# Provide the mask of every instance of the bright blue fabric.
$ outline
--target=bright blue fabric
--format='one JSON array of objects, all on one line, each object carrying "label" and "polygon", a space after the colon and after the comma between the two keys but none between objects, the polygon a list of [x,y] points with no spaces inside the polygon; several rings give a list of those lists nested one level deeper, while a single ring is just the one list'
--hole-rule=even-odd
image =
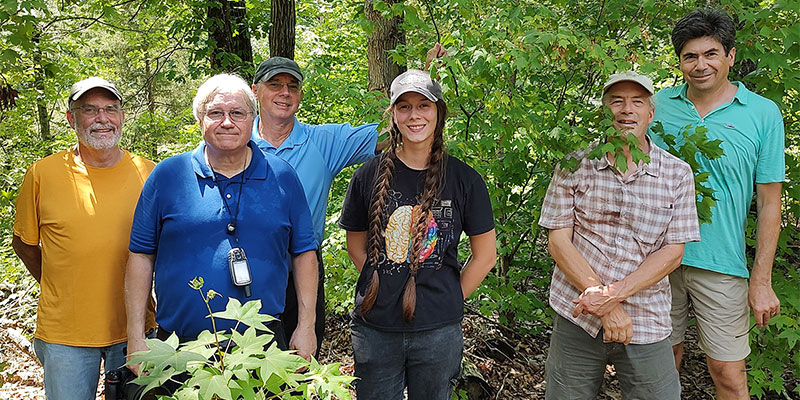
[{"label": "bright blue fabric", "polygon": [[319,246],[323,241],[329,190],[336,175],[345,167],[367,161],[374,156],[378,136],[377,123],[363,125],[355,127],[349,124],[335,124],[311,125],[299,122],[295,117],[292,131],[287,139],[277,148],[259,136],[258,132],[259,118],[257,117],[253,125],[252,140],[266,153],[276,155],[291,164],[301,181],[308,204],[311,211],[315,237]]},{"label": "bright blue fabric", "polygon": [[[654,121],[663,123],[665,134],[676,134],[690,124],[692,133],[697,126],[705,126],[708,130],[707,135],[710,140],[720,139],[725,156],[714,160],[708,160],[698,155],[696,159],[700,163],[702,170],[710,173],[707,185],[716,191],[717,205],[713,209],[712,223],[700,225],[701,242],[686,243],[683,264],[701,268],[725,274],[747,278],[749,273],[746,263],[744,229],[753,194],[754,183],[784,182],[785,176],[784,143],[784,126],[779,109],[773,102],[750,91],[741,82],[734,82],[738,89],[733,100],[720,106],[701,119],[692,102],[686,96],[686,85],[662,89],[655,95],[656,107]],[[650,136],[654,143],[663,148],[667,148],[663,139],[651,131]],[[683,145],[683,139],[678,139],[678,146]]]},{"label": "bright blue fabric", "polygon": [[[157,165],[144,185],[134,216],[129,249],[134,253],[156,254],[154,269],[157,306],[156,320],[161,328],[184,337],[195,337],[203,330],[212,328],[208,313],[199,294],[187,285],[197,275],[205,280],[204,291],[213,289],[223,296],[210,300],[213,312],[224,310],[228,297],[238,298],[242,303],[259,298],[262,303],[261,313],[279,316],[284,308],[286,286],[292,256],[317,248],[308,209],[300,183],[293,169],[285,161],[257,150],[254,142],[249,142],[254,157],[246,170],[238,219],[239,245],[247,255],[252,275],[251,298],[245,298],[244,288],[234,286],[229,273],[228,252],[235,244],[233,236],[226,234],[225,229],[231,219],[212,177],[212,171],[204,160],[202,142],[195,150],[166,159]],[[229,179],[218,174],[217,181],[226,195],[231,212],[235,212],[241,177],[238,173]],[[235,321],[216,319],[217,329],[231,329]]]}]

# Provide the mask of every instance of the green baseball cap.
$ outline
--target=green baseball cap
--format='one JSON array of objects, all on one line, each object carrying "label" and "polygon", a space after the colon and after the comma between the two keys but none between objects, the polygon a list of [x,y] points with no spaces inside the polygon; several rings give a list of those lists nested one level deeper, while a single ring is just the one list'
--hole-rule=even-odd
[{"label": "green baseball cap", "polygon": [[257,69],[255,74],[253,83],[257,84],[261,82],[266,82],[276,75],[283,73],[289,74],[298,80],[298,83],[302,83],[304,78],[302,73],[297,63],[290,59],[278,56],[274,56],[262,62]]}]

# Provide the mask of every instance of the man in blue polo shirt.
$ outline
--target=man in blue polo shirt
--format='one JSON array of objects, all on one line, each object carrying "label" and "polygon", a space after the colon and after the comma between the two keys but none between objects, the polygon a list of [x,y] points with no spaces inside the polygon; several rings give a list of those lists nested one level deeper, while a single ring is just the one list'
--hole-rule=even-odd
[{"label": "man in blue polo shirt", "polygon": [[[312,125],[299,122],[295,116],[303,96],[302,86],[304,77],[297,63],[291,59],[275,56],[262,62],[255,73],[252,89],[258,100],[260,110],[252,131],[252,138],[261,150],[268,154],[274,154],[288,162],[295,170],[302,184],[311,213],[315,239],[320,249],[323,241],[329,190],[336,175],[345,167],[367,161],[387,145],[386,141],[378,143],[377,122],[355,127],[349,124],[334,124]],[[324,333],[325,319],[324,272],[321,254],[317,251],[319,273],[315,332],[319,351]],[[291,337],[297,323],[297,307],[292,274],[290,273],[286,296],[286,307],[281,318],[287,337]],[[427,52],[426,66],[435,58],[440,58],[448,54],[441,44],[437,43]]]},{"label": "man in blue polo shirt", "polygon": [[[317,283],[316,248],[310,215],[301,184],[293,168],[281,158],[262,153],[250,139],[257,104],[249,85],[237,76],[221,74],[208,79],[198,90],[192,107],[203,134],[203,142],[194,150],[167,159],[158,164],[145,183],[134,214],[131,230],[125,290],[128,327],[128,354],[147,349],[144,340],[144,308],[154,280],[157,305],[158,338],[164,339],[174,332],[182,341],[195,339],[201,331],[213,329],[207,313],[225,310],[225,300],[212,299],[207,310],[200,296],[187,283],[198,275],[205,280],[206,288],[242,302],[260,299],[263,313],[277,317],[282,314],[289,271],[293,269],[297,276],[296,301],[300,303],[300,324],[291,337],[284,337],[280,324],[272,323],[275,341],[280,348],[296,349],[298,354],[308,359],[315,353],[317,341],[314,335],[314,308]],[[236,321],[217,319],[214,328],[218,330],[232,329]]]},{"label": "man in blue polo shirt", "polygon": [[[697,320],[699,345],[707,355],[707,364],[720,399],[749,399],[744,361],[750,350],[748,343],[749,308],[752,308],[757,326],[762,327],[780,311],[780,304],[773,290],[771,280],[772,267],[781,221],[781,188],[785,174],[783,121],[778,107],[771,101],[748,90],[743,83],[728,81],[729,68],[734,64],[735,25],[725,12],[717,10],[695,10],[679,20],[672,33],[672,40],[685,81],[684,85],[663,89],[656,94],[657,107],[653,121],[663,123],[665,134],[675,135],[686,126],[707,128],[709,139],[719,139],[725,155],[713,161],[697,156],[702,169],[710,174],[708,182],[717,200],[711,224],[701,225],[701,241],[686,244],[681,267],[671,274],[673,333],[671,337],[677,369],[681,362],[689,305],[693,307]],[[752,270],[748,272],[744,230],[755,184],[757,196],[757,244]],[[651,133],[652,142],[666,148],[663,138]]]}]

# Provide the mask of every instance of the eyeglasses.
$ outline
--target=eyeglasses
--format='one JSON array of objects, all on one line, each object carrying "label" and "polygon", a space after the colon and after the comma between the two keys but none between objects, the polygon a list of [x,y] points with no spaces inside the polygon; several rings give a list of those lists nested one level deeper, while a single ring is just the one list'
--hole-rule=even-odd
[{"label": "eyeglasses", "polygon": [[239,109],[235,109],[227,112],[222,110],[213,109],[206,112],[205,117],[213,121],[224,121],[226,114],[232,121],[239,122],[245,121],[248,117],[252,113],[247,111]]},{"label": "eyeglasses", "polygon": [[294,94],[299,93],[300,89],[300,84],[296,82],[284,83],[277,82],[273,81],[266,81],[268,82],[263,82],[267,87],[270,91],[277,92],[281,91],[284,86],[286,86],[289,92]]},{"label": "eyeglasses", "polygon": [[72,111],[80,110],[82,114],[88,117],[93,117],[97,115],[101,110],[104,111],[107,116],[115,117],[119,116],[122,108],[118,105],[111,105],[104,107],[99,107],[92,105],[82,105],[82,106],[69,109]]}]

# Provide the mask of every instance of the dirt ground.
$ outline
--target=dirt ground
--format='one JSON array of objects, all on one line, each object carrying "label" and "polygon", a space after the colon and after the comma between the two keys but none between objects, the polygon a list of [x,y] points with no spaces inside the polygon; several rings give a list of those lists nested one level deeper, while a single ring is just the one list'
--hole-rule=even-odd
[{"label": "dirt ground", "polygon": [[[519,335],[489,320],[476,315],[467,315],[463,324],[465,340],[464,357],[462,376],[457,389],[467,391],[470,400],[511,399],[544,399],[544,364],[549,343],[549,330],[534,336]],[[705,357],[696,345],[696,333],[694,327],[690,327],[687,333],[687,342],[681,374],[682,399],[693,400],[714,400],[715,389],[706,369]],[[345,316],[329,317],[327,322],[326,337],[321,353],[321,362],[341,362],[343,372],[352,373],[352,353],[348,327],[349,319]],[[608,367],[603,385],[598,396],[598,400],[622,400],[618,382],[614,375],[613,367]],[[800,400],[800,397],[786,397],[773,393],[762,398],[766,400]]]},{"label": "dirt ground", "polygon": [[[475,315],[468,315],[464,322],[465,341],[463,375],[458,389],[467,392],[470,399],[544,399],[544,363],[550,335],[546,332],[533,336],[522,336],[501,327],[493,322]],[[7,320],[3,324],[0,336],[0,399],[44,399],[41,368],[34,356],[31,348],[26,348],[25,338],[20,340],[21,333],[28,330]],[[682,399],[700,400],[714,399],[714,387],[706,371],[705,358],[694,344],[694,331],[690,330],[681,378],[683,390]],[[320,357],[322,362],[340,362],[343,373],[352,374],[353,366],[347,316],[329,316],[326,335]],[[617,400],[622,399],[617,381],[613,373],[613,368],[609,367],[598,400]],[[800,400],[796,398],[769,394],[764,399],[775,400]],[[102,385],[98,390],[98,399],[102,391]]]}]

